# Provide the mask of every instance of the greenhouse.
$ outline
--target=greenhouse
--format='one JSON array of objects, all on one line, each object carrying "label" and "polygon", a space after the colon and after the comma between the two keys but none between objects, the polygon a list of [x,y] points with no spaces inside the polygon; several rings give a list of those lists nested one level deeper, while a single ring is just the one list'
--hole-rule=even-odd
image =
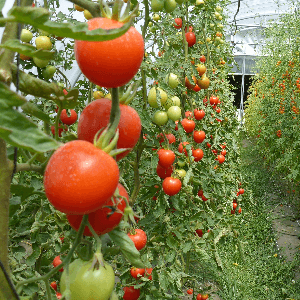
[{"label": "greenhouse", "polygon": [[300,133],[299,129],[300,85],[300,0],[142,0],[2,0],[0,4],[1,13],[0,89],[0,300],[161,300],[165,299],[180,300],[240,300],[267,299],[300,300]]}]

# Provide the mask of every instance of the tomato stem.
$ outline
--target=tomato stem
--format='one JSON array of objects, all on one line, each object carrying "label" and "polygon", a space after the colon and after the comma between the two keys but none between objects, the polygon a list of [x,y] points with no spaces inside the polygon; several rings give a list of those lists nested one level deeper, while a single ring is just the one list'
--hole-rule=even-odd
[{"label": "tomato stem", "polygon": [[95,237],[96,243],[96,252],[101,252],[102,242],[101,240],[93,228],[89,222],[87,224],[89,229],[93,235],[94,239]]},{"label": "tomato stem", "polygon": [[55,122],[55,140],[58,140],[59,136],[59,131],[58,133],[59,126],[59,122],[61,113],[63,109],[62,105],[60,105],[58,109],[58,110]]}]

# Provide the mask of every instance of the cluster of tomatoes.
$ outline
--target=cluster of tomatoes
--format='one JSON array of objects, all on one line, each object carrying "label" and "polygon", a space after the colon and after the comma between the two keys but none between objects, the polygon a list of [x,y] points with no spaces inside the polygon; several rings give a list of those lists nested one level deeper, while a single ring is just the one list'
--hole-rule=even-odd
[{"label": "cluster of tomatoes", "polygon": [[[205,300],[209,298],[209,295],[207,294],[203,294],[199,293],[198,295],[197,293],[196,300]],[[188,289],[187,292],[187,294],[192,295],[193,295],[194,292],[193,289]]]}]

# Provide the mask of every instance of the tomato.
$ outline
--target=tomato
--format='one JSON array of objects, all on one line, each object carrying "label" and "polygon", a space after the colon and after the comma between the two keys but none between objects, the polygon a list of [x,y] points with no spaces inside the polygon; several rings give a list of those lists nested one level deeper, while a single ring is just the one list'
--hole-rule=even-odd
[{"label": "tomato", "polygon": [[235,210],[237,208],[238,204],[237,203],[233,203],[233,209]]},{"label": "tomato", "polygon": [[[93,263],[93,260],[88,261],[84,261],[80,259],[75,259],[69,266],[70,294],[70,299],[75,300],[82,300],[86,299],[91,300],[108,300],[113,291],[115,283],[115,277],[114,272],[112,268],[108,263],[104,262],[104,265],[97,263]],[[61,292],[64,293],[66,289],[66,275],[63,271],[60,283],[61,288]]]},{"label": "tomato", "polygon": [[217,113],[220,113],[221,111],[220,107],[219,109],[218,107],[216,110]]},{"label": "tomato", "polygon": [[202,299],[200,300],[205,300],[209,298],[209,295],[207,294],[203,294],[201,295]]},{"label": "tomato", "polygon": [[58,292],[56,292],[56,295],[57,299],[61,299],[62,298],[62,294]]},{"label": "tomato", "polygon": [[38,50],[41,49],[46,50],[50,50],[52,48],[52,44],[50,38],[47,36],[38,36],[35,40],[36,47]]},{"label": "tomato", "polygon": [[[74,47],[76,60],[82,72],[89,80],[97,85],[108,88],[112,88],[122,86],[129,82],[137,72],[144,58],[144,41],[142,35],[133,27],[131,27],[126,33],[119,37],[111,40],[94,42],[75,40],[75,44]],[[105,18],[98,17],[100,18],[93,18],[87,22],[89,31],[99,28],[106,29],[121,28],[125,23]]]},{"label": "tomato", "polygon": [[164,179],[163,184],[162,186],[165,193],[166,194],[170,196],[172,196],[178,193],[181,189],[182,185],[181,181],[177,178],[168,177]]},{"label": "tomato", "polygon": [[163,167],[166,169],[166,168],[170,167],[173,163],[175,159],[175,153],[171,150],[161,149],[158,154],[159,155],[159,159],[158,163]]},{"label": "tomato", "polygon": [[188,289],[187,292],[187,294],[191,294],[189,295],[193,294],[193,289]]},{"label": "tomato", "polygon": [[221,155],[225,156],[227,152],[226,151],[225,149],[221,151]]},{"label": "tomato", "polygon": [[[122,198],[117,198],[113,197],[113,201],[110,197],[104,206],[89,214],[88,220],[90,224],[98,235],[102,235],[111,231],[119,224],[123,216],[124,210],[126,206],[126,201]],[[83,217],[82,215],[67,215],[67,218],[71,226],[74,230],[78,231]],[[125,197],[129,199],[126,189],[119,182],[118,187],[120,196]],[[93,236],[87,225],[82,233],[86,236]]]},{"label": "tomato", "polygon": [[[68,129],[66,125],[65,124],[64,128],[62,124],[59,124],[58,131],[58,136],[60,137],[62,136],[62,132],[64,131],[68,131]],[[55,133],[55,127],[53,124],[51,127],[51,131],[54,137]]]},{"label": "tomato", "polygon": [[183,169],[178,169],[174,172],[181,178],[184,178],[186,175],[186,171]]},{"label": "tomato", "polygon": [[203,236],[203,232],[202,229],[197,229],[196,232],[199,237],[202,237]]},{"label": "tomato", "polygon": [[190,133],[194,130],[196,125],[194,121],[192,120],[190,120],[186,118],[182,120],[181,123],[185,131],[185,132]]},{"label": "tomato", "polygon": [[242,211],[241,207],[239,207],[238,213],[240,214]]},{"label": "tomato", "polygon": [[198,143],[202,143],[204,141],[205,137],[205,132],[203,131],[194,131],[193,136],[195,142]]},{"label": "tomato", "polygon": [[146,268],[145,277],[146,277],[150,280],[152,280],[152,274],[151,276],[153,269],[154,268]]},{"label": "tomato", "polygon": [[147,240],[147,236],[145,232],[141,229],[135,229],[135,234],[128,233],[129,238],[132,240],[137,250],[141,250],[142,249],[146,246]]},{"label": "tomato", "polygon": [[203,157],[204,153],[203,155],[203,150],[199,148],[199,149],[192,150],[192,154],[194,158],[195,163],[196,162],[200,161]]},{"label": "tomato", "polygon": [[210,103],[211,105],[215,105],[218,104],[218,98],[215,96],[211,96],[210,99]]},{"label": "tomato", "polygon": [[218,155],[217,158],[220,164],[221,164],[225,161],[225,157],[222,155]]},{"label": "tomato", "polygon": [[[105,127],[109,124],[110,114],[112,102],[110,99],[102,98],[103,99],[98,99],[88,104],[82,112],[78,122],[78,127],[77,131],[79,140],[84,140],[93,143],[94,137],[101,128]],[[139,138],[141,133],[141,121],[137,112],[131,107],[127,105],[120,104],[121,115],[119,125],[118,123],[119,134],[119,138],[117,144],[117,148],[128,148],[133,149]],[[116,156],[117,161],[126,156],[131,150],[128,150]]]},{"label": "tomato", "polygon": [[186,111],[185,113],[185,117],[188,118],[193,118],[193,115],[191,111]]},{"label": "tomato", "polygon": [[198,194],[198,195],[200,198],[203,194],[203,190],[199,190],[197,194]]},{"label": "tomato", "polygon": [[206,58],[203,54],[200,58],[200,60],[203,64],[204,63],[206,62]]},{"label": "tomato", "polygon": [[50,60],[46,59],[42,59],[35,57],[33,57],[33,60],[36,66],[40,68],[43,68],[47,66]]},{"label": "tomato", "polygon": [[202,110],[194,109],[194,115],[196,120],[200,120],[204,118],[205,114],[204,110],[200,109]]},{"label": "tomato", "polygon": [[57,291],[57,284],[54,280],[52,283],[51,281],[50,287],[56,291]]},{"label": "tomato", "polygon": [[195,76],[192,76],[192,78],[194,82],[194,84],[190,83],[189,79],[187,78],[189,77],[185,77],[185,85],[187,88],[192,90],[193,89],[194,89],[197,83],[197,80]]},{"label": "tomato", "polygon": [[75,123],[77,120],[77,112],[76,114],[75,110],[71,109],[70,112],[70,117],[67,113],[66,109],[63,109],[60,116],[60,120],[63,121],[61,122],[67,125],[71,125]]},{"label": "tomato", "polygon": [[141,268],[137,268],[133,267],[135,268],[131,268],[130,273],[132,277],[137,279],[141,277],[145,274],[145,269]]},{"label": "tomato", "polygon": [[207,89],[209,87],[210,83],[210,82],[209,78],[205,76],[205,74],[201,77],[202,78],[198,80],[198,86],[202,89]]},{"label": "tomato", "polygon": [[163,111],[156,111],[154,115],[153,116],[152,121],[159,126],[165,125],[168,121],[168,116],[167,112]]},{"label": "tomato", "polygon": [[165,179],[166,177],[170,177],[173,171],[173,167],[171,166],[166,169],[167,168],[164,168],[158,164],[157,167],[156,171],[158,176],[162,179]]},{"label": "tomato", "polygon": [[176,89],[179,83],[178,76],[175,74],[171,73],[167,75],[166,78],[166,83],[169,84],[170,87],[174,89],[175,87]]},{"label": "tomato", "polygon": [[43,77],[47,80],[51,79],[54,75],[56,71],[56,67],[55,67],[51,65],[47,65],[45,69],[43,69],[42,73]]},{"label": "tomato", "polygon": [[188,44],[188,47],[193,47],[191,46],[195,45],[196,41],[196,36],[194,32],[187,32],[186,34],[185,32],[185,37]]},{"label": "tomato", "polygon": [[208,148],[211,148],[211,144],[207,142],[207,144],[206,144]]},{"label": "tomato", "polygon": [[176,29],[180,29],[182,26],[182,19],[180,18],[175,18],[174,21],[173,25]]},{"label": "tomato", "polygon": [[[165,135],[168,140],[169,144],[171,144],[177,141],[176,140],[176,139],[174,135],[170,133],[171,134],[165,134]],[[159,142],[161,145],[164,141],[164,137],[162,133],[160,134],[156,137],[161,137],[161,140],[160,138]]]},{"label": "tomato", "polygon": [[69,92],[65,89],[63,89],[64,96],[65,95],[69,94],[67,93]]},{"label": "tomato", "polygon": [[204,202],[208,200],[203,194],[201,197]]},{"label": "tomato", "polygon": [[[55,257],[52,263],[54,268],[60,265],[62,262],[59,255]],[[58,270],[60,271],[58,272],[63,272],[64,269],[62,268]]]},{"label": "tomato", "polygon": [[153,12],[157,12],[161,11],[164,7],[164,1],[160,0],[152,0],[151,3],[151,8]]},{"label": "tomato", "polygon": [[114,193],[117,187],[119,179],[119,171],[118,166],[115,160],[101,149],[97,149],[94,145],[86,141],[80,141],[76,140],[67,143],[57,149],[51,157],[46,168],[44,175],[44,186],[46,195],[48,199],[55,208],[60,211],[69,214],[87,214],[94,211],[103,206]]},{"label": "tomato", "polygon": [[242,189],[239,189],[239,193],[240,195],[244,194],[244,189],[240,188]]},{"label": "tomato", "polygon": [[196,92],[199,92],[201,89],[198,85],[197,83],[196,86],[192,89]]},{"label": "tomato", "polygon": [[20,40],[25,43],[29,43],[33,37],[33,36],[32,32],[26,29],[22,29],[20,37]]},{"label": "tomato", "polygon": [[184,143],[180,143],[178,147],[178,150],[181,154],[184,150],[185,155],[188,156],[188,154],[186,148],[183,146],[187,146],[186,145],[190,143],[188,142],[182,142]]},{"label": "tomato", "polygon": [[140,289],[135,289],[134,286],[123,287],[124,292],[123,299],[126,300],[137,300],[140,296]]},{"label": "tomato", "polygon": [[174,121],[176,121],[180,119],[181,115],[181,108],[177,106],[172,106],[168,109],[167,114],[168,118]]},{"label": "tomato", "polygon": [[176,1],[174,0],[164,0],[164,7],[166,12],[169,13],[173,12],[175,9],[177,5]]},{"label": "tomato", "polygon": [[199,76],[202,76],[206,71],[206,67],[202,64],[198,64],[196,70],[197,68],[197,70],[199,74]]}]

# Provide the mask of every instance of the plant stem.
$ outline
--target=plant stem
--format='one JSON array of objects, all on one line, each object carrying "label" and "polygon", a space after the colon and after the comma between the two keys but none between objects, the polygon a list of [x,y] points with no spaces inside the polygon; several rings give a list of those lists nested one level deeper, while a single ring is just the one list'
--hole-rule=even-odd
[{"label": "plant stem", "polygon": [[25,171],[34,171],[38,173],[43,174],[44,169],[43,168],[42,166],[30,164],[31,163],[19,163],[21,164],[17,164],[17,168],[16,172]]},{"label": "plant stem", "polygon": [[100,6],[98,3],[95,3],[91,1],[85,0],[68,0],[71,2],[78,5],[79,6],[87,10],[91,13],[93,17],[101,17]]},{"label": "plant stem", "polygon": [[55,121],[55,140],[58,140],[59,136],[59,131],[58,133],[59,127],[59,122],[61,113],[63,109],[62,106],[59,106],[57,114]]}]

